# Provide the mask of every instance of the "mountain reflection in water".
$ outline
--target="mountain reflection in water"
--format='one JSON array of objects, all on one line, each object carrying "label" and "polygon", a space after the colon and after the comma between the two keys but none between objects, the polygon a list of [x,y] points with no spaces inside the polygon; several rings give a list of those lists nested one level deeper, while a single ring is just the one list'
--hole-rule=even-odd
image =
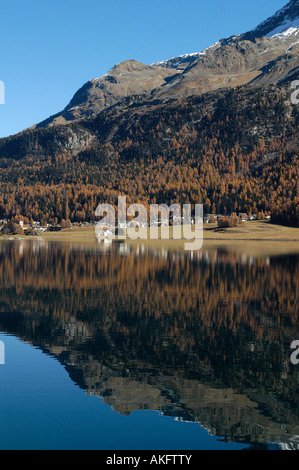
[{"label": "mountain reflection in water", "polygon": [[155,252],[145,248],[132,248],[124,244],[114,245],[101,252],[100,245],[90,245],[84,249],[69,244],[24,241],[0,243],[0,330],[29,342],[56,357],[68,372],[73,381],[89,394],[99,396],[121,414],[128,414],[135,410],[154,410],[177,419],[198,422],[214,435],[222,436],[227,442],[258,443],[279,443],[298,449],[298,367],[290,362],[291,342],[298,337],[298,254],[265,258],[248,256],[223,248],[203,249],[196,253]]}]

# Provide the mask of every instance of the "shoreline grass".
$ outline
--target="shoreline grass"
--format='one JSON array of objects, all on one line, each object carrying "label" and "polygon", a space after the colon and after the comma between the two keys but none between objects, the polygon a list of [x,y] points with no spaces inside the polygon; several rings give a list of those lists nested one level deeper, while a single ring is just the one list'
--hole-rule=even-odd
[{"label": "shoreline grass", "polygon": [[[203,248],[210,248],[222,245],[229,249],[248,251],[252,252],[277,254],[290,252],[295,253],[299,252],[299,228],[287,227],[271,224],[270,222],[258,221],[245,222],[240,226],[232,228],[221,229],[217,228],[217,224],[204,224],[203,229]],[[40,239],[51,242],[69,242],[79,244],[88,244],[98,242],[95,232],[95,226],[88,226],[64,229],[58,232],[43,232],[40,236],[12,235],[1,236],[0,240],[15,239],[15,240]],[[137,246],[141,244],[148,248],[157,248],[172,250],[184,250],[185,243],[189,241],[183,238],[178,240],[172,238],[172,227],[170,227],[169,235],[170,239],[150,239],[149,228],[144,230],[144,239],[131,240],[130,235],[123,241],[130,246]]]}]

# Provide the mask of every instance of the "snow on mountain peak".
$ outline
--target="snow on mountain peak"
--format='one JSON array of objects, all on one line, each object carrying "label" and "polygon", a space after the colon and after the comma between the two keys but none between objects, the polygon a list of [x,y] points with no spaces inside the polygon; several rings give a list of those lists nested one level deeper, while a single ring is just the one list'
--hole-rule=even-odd
[{"label": "snow on mountain peak", "polygon": [[290,21],[288,21],[288,20],[284,23],[280,25],[273,30],[269,33],[268,32],[267,37],[276,37],[280,35],[284,37],[288,37],[290,36],[299,30],[299,17],[294,20]]},{"label": "snow on mountain peak", "polygon": [[223,39],[206,48],[201,52],[180,55],[173,58],[152,64],[157,66],[175,69],[182,71],[200,57],[205,55],[210,50],[219,46],[228,44],[232,42],[236,39],[254,40],[265,36],[269,38],[275,38],[283,40],[287,40],[293,37],[295,38],[294,44],[297,44],[297,41],[299,33],[299,0],[291,0],[282,8],[269,18],[261,23],[253,30],[243,34]]},{"label": "snow on mountain peak", "polygon": [[293,29],[299,29],[299,0],[291,0],[282,8],[269,18],[261,23],[253,30],[245,34],[245,39],[250,39],[256,37],[263,37],[261,36],[272,37],[285,33],[289,34],[293,34]]},{"label": "snow on mountain peak", "polygon": [[201,56],[205,55],[208,51],[220,45],[219,41],[214,44],[205,48],[201,52],[189,53],[173,57],[170,59],[165,60],[152,64],[152,65],[171,68],[181,68],[178,66],[185,65],[187,63],[195,60]]}]

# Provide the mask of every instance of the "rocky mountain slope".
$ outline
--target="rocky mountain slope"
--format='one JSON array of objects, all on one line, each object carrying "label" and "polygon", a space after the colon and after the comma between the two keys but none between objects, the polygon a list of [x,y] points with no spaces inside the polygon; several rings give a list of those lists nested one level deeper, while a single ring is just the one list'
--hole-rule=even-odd
[{"label": "rocky mountain slope", "polygon": [[[254,84],[257,80],[260,83],[277,84],[283,79],[293,74],[298,65],[299,47],[299,29],[295,29],[290,36],[269,38],[263,37],[252,41],[236,37],[221,41],[208,49],[194,60],[183,72],[157,91],[155,97],[171,98],[194,95],[198,95],[219,89],[232,88],[243,85]],[[273,68],[277,61],[281,64],[280,68]]]},{"label": "rocky mountain slope", "polygon": [[253,39],[258,38],[264,36],[272,37],[276,35],[282,34],[286,34],[291,28],[299,28],[299,4],[298,0],[290,0],[288,4],[277,12],[275,14],[259,25],[253,30],[244,34],[243,37],[245,39]]},{"label": "rocky mountain slope", "polygon": [[[20,214],[30,219],[33,213],[36,220],[56,221],[62,219],[81,222],[93,220],[96,201],[114,203],[118,193],[127,194],[128,199],[148,204],[152,201],[202,203],[206,212],[228,213],[232,212],[269,211],[277,215],[276,220],[299,226],[298,197],[298,143],[299,108],[291,102],[291,81],[299,79],[299,28],[292,26],[272,36],[256,37],[261,28],[257,28],[254,39],[238,36],[224,39],[199,53],[186,55],[156,64],[147,65],[131,60],[118,64],[102,77],[90,81],[77,92],[65,110],[33,128],[0,140],[0,218],[13,218]],[[296,21],[299,0],[291,2],[271,19],[267,32],[276,31]]]},{"label": "rocky mountain slope", "polygon": [[222,39],[213,45],[197,53],[187,54],[149,65],[143,64],[134,60],[128,60],[116,65],[109,71],[101,77],[90,80],[79,89],[65,109],[41,123],[36,127],[42,127],[55,124],[63,124],[77,120],[94,117],[102,111],[120,102],[125,98],[129,97],[133,100],[142,97],[147,100],[158,100],[179,99],[187,96],[198,95],[219,89],[230,88],[250,84],[278,84],[282,81],[290,79],[298,73],[299,39],[299,0],[291,0],[287,5],[252,31],[238,36]]},{"label": "rocky mountain slope", "polygon": [[76,93],[70,102],[63,111],[41,123],[36,127],[43,127],[52,124],[63,124],[72,121],[95,116],[105,109],[118,103],[123,99],[129,97],[133,99],[135,95],[145,95],[150,93],[155,89],[162,87],[173,74],[173,71],[165,68],[143,64],[134,60],[128,60],[114,66],[111,70],[101,77],[93,79],[82,86]]}]

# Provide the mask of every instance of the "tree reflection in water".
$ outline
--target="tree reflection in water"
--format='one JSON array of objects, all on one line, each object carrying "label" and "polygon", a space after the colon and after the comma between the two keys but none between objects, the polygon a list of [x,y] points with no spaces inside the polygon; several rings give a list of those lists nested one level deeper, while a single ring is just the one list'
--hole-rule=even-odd
[{"label": "tree reflection in water", "polygon": [[198,421],[215,435],[221,436],[228,441],[252,443],[283,442],[296,447],[298,431],[298,370],[290,361],[290,345],[298,335],[298,254],[266,258],[248,256],[223,248],[205,249],[192,254],[131,248],[121,243],[103,253],[98,246],[78,247],[69,244],[19,241],[0,244],[0,329],[39,346],[44,352],[55,356],[67,370],[74,381],[90,394],[100,396],[119,413],[128,414],[133,410],[152,409],[181,420]]}]

